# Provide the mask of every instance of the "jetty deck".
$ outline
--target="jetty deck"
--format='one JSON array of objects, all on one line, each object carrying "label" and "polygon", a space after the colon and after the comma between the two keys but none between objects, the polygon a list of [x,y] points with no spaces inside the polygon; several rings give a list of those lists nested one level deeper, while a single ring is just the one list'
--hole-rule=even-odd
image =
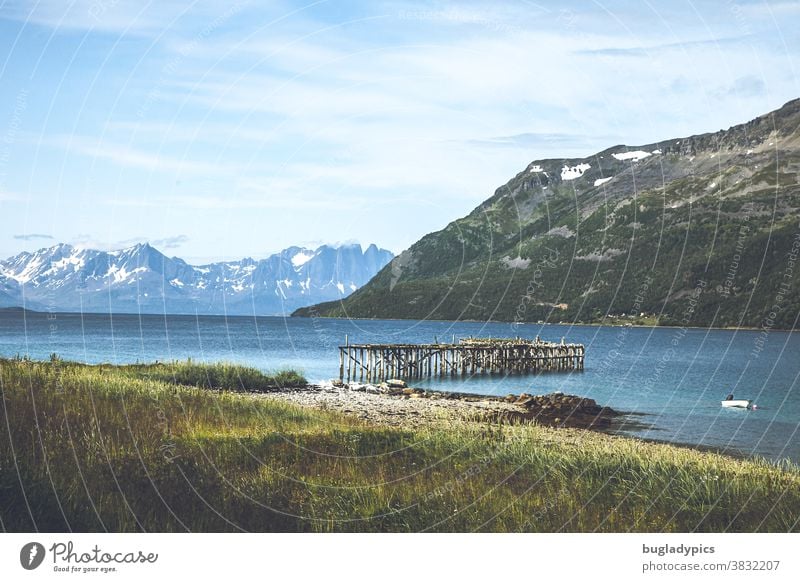
[{"label": "jetty deck", "polygon": [[533,340],[520,339],[467,338],[448,344],[437,343],[425,344],[349,344],[339,346],[340,358],[339,379],[346,380],[374,382],[394,378],[405,379],[499,373],[503,374],[569,371],[584,369],[585,347],[581,344],[548,342],[537,338]]}]

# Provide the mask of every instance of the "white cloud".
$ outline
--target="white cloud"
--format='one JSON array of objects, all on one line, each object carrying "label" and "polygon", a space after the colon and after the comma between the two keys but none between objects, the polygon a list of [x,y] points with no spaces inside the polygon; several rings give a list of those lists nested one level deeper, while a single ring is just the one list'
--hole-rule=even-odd
[{"label": "white cloud", "polygon": [[[741,27],[732,8],[721,11],[700,2],[695,14],[666,5],[608,3],[544,7],[524,2],[467,2],[454,5],[424,2],[395,2],[293,5],[246,5],[246,11],[226,18],[227,7],[211,5],[109,3],[104,22],[95,24],[86,15],[93,2],[82,0],[66,11],[55,0],[45,0],[34,10],[14,2],[9,16],[64,30],[123,31],[130,23],[137,34],[110,52],[101,70],[89,59],[92,34],[63,81],[78,97],[47,79],[36,90],[53,90],[53,105],[76,135],[51,134],[48,127],[30,129],[29,146],[50,145],[83,157],[85,164],[67,164],[49,191],[65,198],[77,192],[122,223],[147,214],[152,206],[174,211],[164,222],[198,221],[187,226],[165,225],[191,235],[186,247],[200,246],[221,213],[234,225],[256,218],[273,236],[291,237],[317,219],[315,237],[330,238],[343,227],[328,217],[344,207],[381,208],[354,228],[393,238],[385,243],[397,248],[465,213],[535,159],[585,156],[618,142],[633,146],[727,127],[770,110],[798,93],[792,59],[798,42],[788,33],[782,47],[766,12],[785,14],[779,25],[791,32],[792,10],[788,3],[757,4],[761,15]],[[108,166],[134,169],[143,181],[122,180]],[[754,4],[737,4],[744,12],[757,10]],[[238,233],[219,238],[233,245]],[[31,100],[30,119],[39,113]],[[115,213],[108,205],[132,210]],[[88,168],[92,176],[73,175]]]},{"label": "white cloud", "polygon": [[104,240],[99,239],[89,234],[83,233],[74,236],[67,242],[78,249],[88,249],[106,251],[111,251],[129,247],[140,242],[144,242],[145,239],[138,237],[134,239],[128,239],[124,241],[109,242]]},{"label": "white cloud", "polygon": [[120,166],[146,170],[153,172],[165,172],[185,175],[208,174],[217,174],[235,171],[238,167],[216,163],[212,164],[207,161],[172,157],[166,154],[162,154],[157,151],[141,151],[126,145],[113,142],[109,140],[79,135],[55,135],[39,139],[38,144],[61,148],[68,152],[99,160],[106,160]]},{"label": "white cloud", "polygon": [[140,2],[132,0],[73,0],[66,2],[59,0],[38,0],[34,2],[23,0],[10,0],[3,3],[3,18],[46,27],[59,31],[84,31],[118,33],[137,35],[156,35],[175,25],[176,21],[190,13],[207,17],[222,10],[211,1],[196,0],[190,4],[177,0],[159,0],[159,2]]},{"label": "white cloud", "polygon": [[4,190],[0,190],[0,202],[18,202],[26,199],[22,195],[17,193]]},{"label": "white cloud", "polygon": [[[674,120],[660,112],[671,107],[664,96],[665,84],[680,75],[694,75],[707,85],[705,93],[693,94],[693,110],[676,113],[689,125],[709,121],[702,102],[721,84],[730,83],[719,53],[707,50],[707,35],[676,42],[669,37],[651,38],[650,43],[670,47],[670,59],[656,53],[635,61],[612,54],[621,41],[619,33],[554,29],[497,34],[488,27],[477,27],[478,34],[441,43],[435,42],[379,45],[321,27],[289,37],[214,38],[188,51],[185,65],[165,82],[164,99],[175,107],[194,107],[206,113],[200,125],[189,126],[182,122],[141,124],[138,129],[164,141],[213,142],[235,150],[242,160],[236,183],[225,187],[226,195],[214,191],[162,198],[170,204],[198,208],[324,209],[341,207],[342,201],[362,204],[371,192],[390,197],[404,191],[408,201],[435,193],[440,200],[461,200],[464,212],[534,158],[586,155],[620,141],[632,145],[677,136]],[[573,135],[572,140],[503,140],[509,151],[496,151],[497,135],[518,136],[522,129],[530,135]],[[751,68],[759,59],[733,44],[725,57]],[[725,106],[715,102],[714,109],[729,124],[748,118],[723,111]],[[477,15],[460,19],[469,26],[489,17]],[[147,164],[152,160],[122,156],[125,162]],[[114,204],[151,204],[123,198]],[[454,15],[438,14],[447,22],[459,23]],[[212,68],[205,59],[218,56]],[[598,57],[605,47],[612,53]]]},{"label": "white cloud", "polygon": [[170,236],[163,238],[153,240],[152,243],[155,246],[162,249],[174,249],[180,247],[189,241],[189,237],[186,235],[181,234],[181,235]]},{"label": "white cloud", "polygon": [[31,233],[29,234],[19,234],[13,235],[14,239],[27,241],[40,240],[52,240],[54,237],[48,234]]},{"label": "white cloud", "polygon": [[772,19],[773,18],[788,17],[800,15],[800,4],[792,0],[784,1],[773,1],[761,0],[752,3],[742,2],[736,4],[736,11],[750,18]]},{"label": "white cloud", "polygon": [[126,138],[144,142],[165,144],[209,143],[217,145],[221,143],[250,143],[263,144],[269,142],[275,142],[279,137],[277,133],[269,129],[245,124],[235,125],[219,121],[207,120],[203,123],[187,124],[177,119],[170,122],[148,121],[111,121],[104,126],[105,132],[120,139]]}]

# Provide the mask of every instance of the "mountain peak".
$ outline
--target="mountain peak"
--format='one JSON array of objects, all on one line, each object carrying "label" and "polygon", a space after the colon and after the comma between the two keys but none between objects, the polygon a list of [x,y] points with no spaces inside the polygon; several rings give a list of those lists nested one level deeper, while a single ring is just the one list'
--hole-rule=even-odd
[{"label": "mountain peak", "polygon": [[[609,314],[649,315],[651,321],[677,326],[686,313],[692,313],[691,325],[759,326],[772,307],[774,284],[786,274],[786,256],[794,248],[800,202],[800,101],[796,98],[774,111],[727,129],[636,146],[617,145],[581,159],[536,159],[470,213],[419,240],[367,284],[344,300],[314,307],[312,312],[319,316],[533,322],[603,322]],[[786,305],[798,305],[800,278],[795,277],[781,293]],[[782,309],[775,324],[791,329],[797,310]]]},{"label": "mountain peak", "polygon": [[140,313],[155,312],[254,315],[281,315],[315,302],[342,298],[364,284],[384,266],[392,256],[363,257],[361,252],[344,252],[325,246],[315,250],[295,246],[260,260],[247,257],[237,261],[226,261],[192,267],[180,258],[168,258],[146,241],[112,252],[75,248],[64,243],[32,253],[21,253],[0,263],[0,302],[1,306],[23,304],[23,290],[26,305],[36,309],[37,303],[47,309]]},{"label": "mountain peak", "polygon": [[360,253],[362,253],[362,247],[359,241],[346,241],[345,242],[339,243],[331,247],[331,248],[335,249],[339,251],[346,250],[356,250]]},{"label": "mountain peak", "polygon": [[800,98],[795,98],[787,102],[778,109],[775,113],[781,112],[782,113],[789,113],[800,112]]},{"label": "mountain peak", "polygon": [[121,251],[122,255],[146,257],[167,257],[148,242],[141,242],[143,243],[138,243]]}]

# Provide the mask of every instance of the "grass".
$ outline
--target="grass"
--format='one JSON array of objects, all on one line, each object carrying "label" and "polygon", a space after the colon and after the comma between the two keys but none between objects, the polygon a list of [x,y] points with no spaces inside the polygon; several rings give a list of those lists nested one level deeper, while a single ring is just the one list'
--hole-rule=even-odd
[{"label": "grass", "polygon": [[[720,455],[592,433],[532,426],[467,423],[408,430],[367,424],[349,416],[236,392],[251,389],[246,380],[223,367],[181,363],[140,366],[89,366],[59,361],[41,362],[0,359],[0,525],[4,531],[684,531],[797,531],[800,512],[800,470],[795,465],[733,459]],[[197,389],[205,385],[227,389],[219,391]]]},{"label": "grass", "polygon": [[[266,375],[257,369],[240,365],[223,362],[210,364],[199,364],[190,360],[164,363],[133,364],[113,367],[119,372],[135,378],[144,378],[177,385],[193,386],[218,390],[228,390],[240,392],[264,392],[287,387],[305,386],[307,383],[304,377],[295,371],[280,371],[270,375]],[[51,356],[51,362],[58,359],[54,356]],[[105,369],[112,368],[106,364]]]}]

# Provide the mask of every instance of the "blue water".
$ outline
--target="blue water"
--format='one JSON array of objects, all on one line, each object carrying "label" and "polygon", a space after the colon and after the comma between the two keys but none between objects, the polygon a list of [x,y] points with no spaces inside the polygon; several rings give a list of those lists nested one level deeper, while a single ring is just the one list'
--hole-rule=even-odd
[{"label": "blue water", "polygon": [[[709,330],[688,330],[661,328],[591,327],[553,325],[415,321],[369,321],[202,316],[168,316],[45,314],[0,312],[0,356],[24,355],[45,360],[52,352],[72,361],[120,363],[191,358],[202,361],[226,360],[249,364],[267,371],[289,368],[301,370],[311,381],[334,378],[338,373],[338,347],[348,334],[351,343],[424,343],[471,336],[520,337],[583,343],[588,347],[584,372],[530,375],[484,376],[414,382],[427,388],[488,394],[565,392],[589,397],[618,410],[646,413],[637,419],[647,426],[632,426],[622,432],[642,437],[721,448],[746,455],[758,455],[773,460],[787,458],[800,463],[800,388],[800,333]],[[721,409],[720,400],[731,391],[739,398],[754,399],[759,410]]]}]

